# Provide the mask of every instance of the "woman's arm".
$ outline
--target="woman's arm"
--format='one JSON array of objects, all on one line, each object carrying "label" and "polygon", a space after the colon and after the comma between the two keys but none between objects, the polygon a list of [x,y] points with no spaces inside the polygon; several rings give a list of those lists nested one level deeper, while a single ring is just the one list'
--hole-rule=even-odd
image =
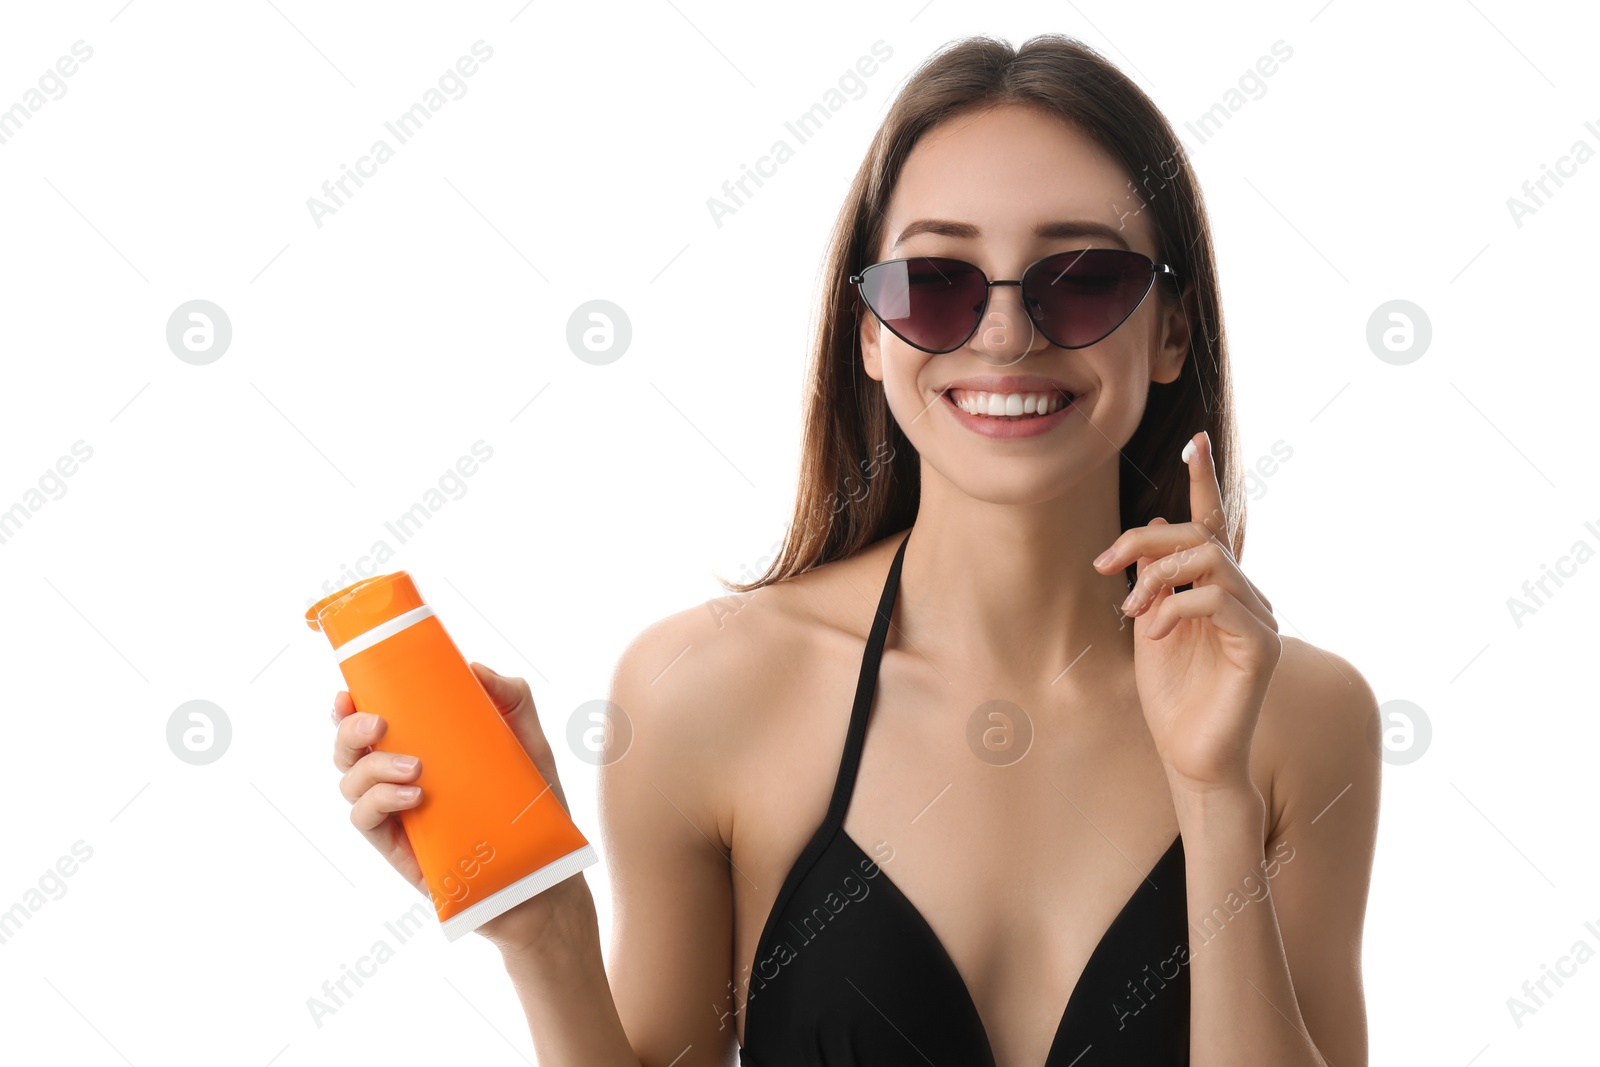
[{"label": "woman's arm", "polygon": [[525,1013],[539,1064],[593,1064],[597,1067],[641,1067],[642,1062],[631,1047],[617,1011],[603,961],[593,897],[582,873],[545,892],[544,896],[556,895],[562,900],[528,945],[501,945],[502,956]]},{"label": "woman's arm", "polygon": [[1191,967],[1191,1063],[1196,1067],[1272,1064],[1276,1067],[1365,1067],[1367,1058],[1360,962],[1361,930],[1374,849],[1381,764],[1373,692],[1353,666],[1298,639],[1282,637],[1268,599],[1241,571],[1232,550],[1208,434],[1202,431],[1182,451],[1190,479],[1190,522],[1174,525],[1159,516],[1122,534],[1092,565],[1109,574],[1137,560],[1137,575],[1123,611],[1134,618],[1135,675],[1146,719],[1166,768],[1184,844]]},{"label": "woman's arm", "polygon": [[1376,703],[1367,682],[1347,661],[1291,638],[1284,638],[1284,653],[1265,702],[1254,755],[1272,769],[1272,812],[1256,791],[1197,796],[1175,794],[1185,846],[1189,924],[1193,1067],[1243,1063],[1306,1067],[1365,1067],[1369,1059],[1361,972],[1361,938],[1375,844],[1382,760],[1370,745],[1376,737]]}]

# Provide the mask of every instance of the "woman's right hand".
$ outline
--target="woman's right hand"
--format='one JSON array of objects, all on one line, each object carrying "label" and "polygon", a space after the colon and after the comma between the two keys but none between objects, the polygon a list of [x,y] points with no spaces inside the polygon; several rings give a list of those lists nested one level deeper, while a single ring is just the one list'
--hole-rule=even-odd
[{"label": "woman's right hand", "polygon": [[[397,813],[417,806],[423,800],[419,780],[425,769],[416,757],[372,749],[387,729],[381,716],[356,711],[349,692],[342,690],[335,695],[333,715],[337,728],[334,750],[335,765],[344,772],[339,790],[352,805],[351,821],[389,863],[422,894],[432,897]],[[477,931],[503,950],[525,951],[538,943],[551,920],[587,915],[594,907],[581,873],[568,878],[480,926]],[[560,783],[552,751],[540,725],[527,681],[501,675],[475,662],[470,667],[565,811],[570,811]]]},{"label": "woman's right hand", "polygon": [[421,789],[415,784],[422,770],[417,757],[372,749],[387,729],[384,719],[374,714],[357,712],[349,692],[340,690],[334,698],[333,719],[337,726],[334,748],[334,763],[344,774],[340,781],[340,792],[352,804],[350,820],[399,873],[425,896],[429,893],[426,882],[396,813],[417,806],[421,799]]}]

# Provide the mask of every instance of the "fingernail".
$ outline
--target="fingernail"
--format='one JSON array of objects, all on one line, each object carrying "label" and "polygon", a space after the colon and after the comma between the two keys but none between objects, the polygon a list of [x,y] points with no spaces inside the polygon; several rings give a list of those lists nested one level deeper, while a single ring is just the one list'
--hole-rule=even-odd
[{"label": "fingernail", "polygon": [[1103,552],[1092,562],[1095,567],[1102,566],[1109,562],[1114,556],[1114,548],[1108,548]]},{"label": "fingernail", "polygon": [[1137,601],[1138,597],[1137,590],[1129,593],[1127,597],[1121,605],[1121,609],[1126,615]]},{"label": "fingernail", "polygon": [[417,765],[418,761],[416,757],[408,756],[395,757],[394,763],[394,767],[402,773],[410,773]]},{"label": "fingernail", "polygon": [[416,798],[420,792],[420,788],[416,786],[403,786],[397,789],[398,798],[409,801]]},{"label": "fingernail", "polygon": [[366,715],[363,719],[359,727],[360,732],[364,734],[375,734],[378,724],[378,717],[374,715]]},{"label": "fingernail", "polygon": [[1195,444],[1192,437],[1184,447],[1181,454],[1182,461],[1186,464],[1190,462],[1194,455],[1196,450]]}]

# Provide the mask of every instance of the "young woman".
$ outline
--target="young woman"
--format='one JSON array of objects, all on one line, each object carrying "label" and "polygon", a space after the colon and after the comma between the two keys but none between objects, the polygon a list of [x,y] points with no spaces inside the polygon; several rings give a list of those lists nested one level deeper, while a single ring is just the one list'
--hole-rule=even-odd
[{"label": "young woman", "polygon": [[[937,1064],[1011,1067],[1181,1064],[1363,1067],[1367,1060],[1360,945],[1380,793],[1374,694],[1349,662],[1280,632],[1267,598],[1240,571],[1244,502],[1212,245],[1199,190],[1171,127],[1134,84],[1081,43],[1050,35],[1015,48],[983,37],[956,43],[931,59],[904,86],[856,177],[834,235],[807,405],[799,499],[783,550],[762,579],[648,627],[621,655],[610,696],[632,721],[632,747],[599,776],[615,920],[607,961],[587,880],[577,875],[487,925],[525,1007],[540,1063],[706,1067],[737,1061],[747,1067]],[[419,889],[421,877],[392,813],[422,802],[428,769],[369,748],[385,727],[338,695],[336,756],[354,822]],[[527,683],[474,667],[565,804]]]}]

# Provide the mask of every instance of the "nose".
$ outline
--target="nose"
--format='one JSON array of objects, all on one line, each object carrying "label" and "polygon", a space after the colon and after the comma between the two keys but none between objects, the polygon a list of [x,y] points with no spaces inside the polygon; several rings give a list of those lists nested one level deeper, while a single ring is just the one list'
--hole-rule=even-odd
[{"label": "nose", "polygon": [[970,343],[983,361],[994,366],[1007,366],[1015,363],[1047,343],[1024,308],[1019,282],[993,282],[982,320]]}]

